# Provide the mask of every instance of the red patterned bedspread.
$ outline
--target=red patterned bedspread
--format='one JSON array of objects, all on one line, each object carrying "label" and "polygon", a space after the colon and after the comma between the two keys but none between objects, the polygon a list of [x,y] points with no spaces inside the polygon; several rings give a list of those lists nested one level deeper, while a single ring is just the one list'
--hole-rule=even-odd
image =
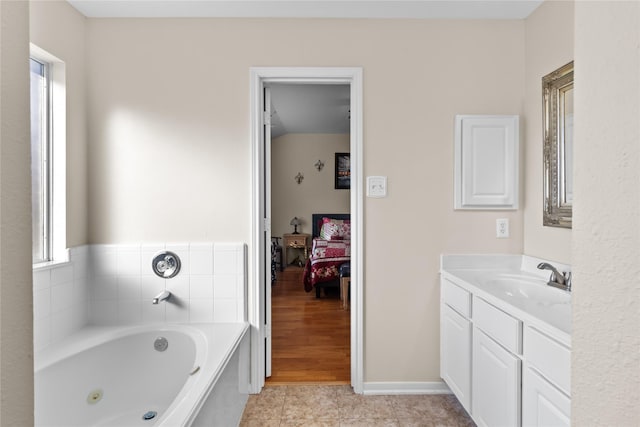
[{"label": "red patterned bedspread", "polygon": [[304,272],[303,279],[305,291],[310,292],[316,284],[331,281],[339,278],[339,268],[341,264],[350,261],[350,240],[334,240],[328,241],[314,237],[311,256],[307,261]]}]

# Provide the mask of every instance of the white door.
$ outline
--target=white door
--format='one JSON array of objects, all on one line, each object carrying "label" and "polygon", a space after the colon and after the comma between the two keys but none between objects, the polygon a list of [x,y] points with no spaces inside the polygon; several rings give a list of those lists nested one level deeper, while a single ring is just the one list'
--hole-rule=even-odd
[{"label": "white door", "polygon": [[472,329],[471,322],[456,312],[447,305],[443,303],[442,307],[441,332],[441,376],[454,393],[464,408],[470,413],[471,408],[471,355]]},{"label": "white door", "polygon": [[532,368],[527,368],[524,373],[523,383],[522,422],[523,427],[567,427],[571,425],[570,410],[572,400],[546,380]]},{"label": "white door", "polygon": [[264,270],[265,320],[265,376],[270,378],[272,365],[272,336],[271,332],[272,322],[271,299],[272,295],[271,280],[271,264],[272,260],[271,253],[271,93],[270,88],[264,87],[263,123],[264,177],[264,241],[264,260],[265,266]]},{"label": "white door", "polygon": [[520,427],[521,363],[519,359],[478,329],[474,327],[473,334],[473,356],[472,391],[472,416],[477,425],[483,427]]}]

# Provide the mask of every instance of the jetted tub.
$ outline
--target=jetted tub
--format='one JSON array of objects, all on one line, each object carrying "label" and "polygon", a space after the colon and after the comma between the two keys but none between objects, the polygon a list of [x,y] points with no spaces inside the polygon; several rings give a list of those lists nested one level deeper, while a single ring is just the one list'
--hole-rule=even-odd
[{"label": "jetted tub", "polygon": [[229,426],[238,424],[248,395],[249,361],[247,324],[218,324],[163,325],[131,327],[87,327],[70,337],[36,355],[35,372],[35,426],[48,426]]}]

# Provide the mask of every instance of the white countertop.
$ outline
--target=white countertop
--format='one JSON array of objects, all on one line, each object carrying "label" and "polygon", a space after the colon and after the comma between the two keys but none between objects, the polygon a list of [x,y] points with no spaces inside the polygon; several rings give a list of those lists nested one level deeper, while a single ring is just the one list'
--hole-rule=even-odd
[{"label": "white countertop", "polygon": [[441,276],[455,283],[496,306],[504,311],[513,315],[529,325],[534,326],[550,334],[568,345],[571,341],[571,293],[547,285],[549,271],[538,270],[535,266],[540,262],[549,262],[561,271],[571,271],[570,266],[556,262],[520,255],[441,255]]}]

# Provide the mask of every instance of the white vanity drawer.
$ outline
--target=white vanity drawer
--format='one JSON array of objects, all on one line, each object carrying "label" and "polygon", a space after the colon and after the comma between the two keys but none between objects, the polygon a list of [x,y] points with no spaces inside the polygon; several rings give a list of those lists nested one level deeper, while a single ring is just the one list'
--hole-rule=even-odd
[{"label": "white vanity drawer", "polygon": [[474,326],[482,330],[488,335],[498,342],[510,351],[516,354],[521,354],[522,350],[522,322],[483,300],[479,298],[473,298],[474,309],[473,318]]},{"label": "white vanity drawer", "polygon": [[447,280],[444,279],[442,282],[442,298],[445,303],[462,315],[468,318],[471,317],[471,293]]},{"label": "white vanity drawer", "polygon": [[526,327],[525,332],[524,342],[525,358],[528,364],[532,366],[550,381],[570,397],[571,349],[554,339],[531,327]]}]

